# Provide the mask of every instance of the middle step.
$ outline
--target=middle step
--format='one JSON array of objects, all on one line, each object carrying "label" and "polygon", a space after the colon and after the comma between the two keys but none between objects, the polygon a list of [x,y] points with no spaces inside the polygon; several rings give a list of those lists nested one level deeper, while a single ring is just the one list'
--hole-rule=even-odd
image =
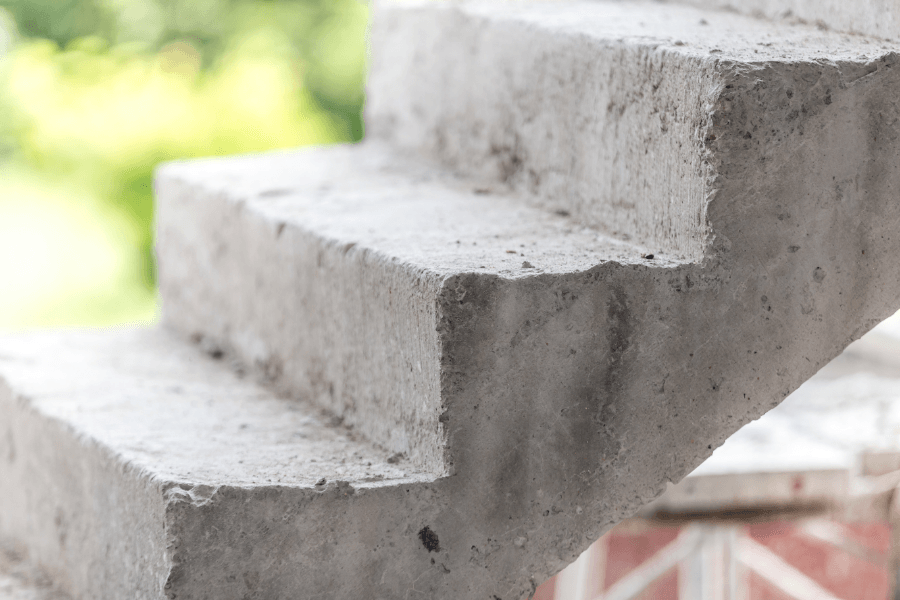
[{"label": "middle step", "polygon": [[[589,367],[577,353],[601,332],[584,324],[607,317],[608,295],[569,311],[585,282],[595,282],[607,264],[647,272],[677,265],[657,252],[607,238],[561,214],[548,213],[487,189],[477,189],[434,168],[371,143],[366,144],[169,165],[158,176],[158,244],[161,292],[166,322],[214,349],[238,355],[285,394],[313,400],[392,452],[403,453],[416,465],[438,476],[452,471],[446,460],[448,404],[467,361],[509,361],[513,371],[526,361],[560,373]],[[519,354],[529,346],[529,360]],[[558,355],[544,356],[551,347]]]}]

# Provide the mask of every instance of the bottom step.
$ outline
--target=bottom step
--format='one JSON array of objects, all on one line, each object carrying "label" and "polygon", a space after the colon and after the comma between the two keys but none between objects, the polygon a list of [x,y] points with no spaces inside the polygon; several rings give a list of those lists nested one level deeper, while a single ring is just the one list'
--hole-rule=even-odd
[{"label": "bottom step", "polygon": [[39,570],[29,563],[25,556],[11,545],[0,544],[0,600],[72,600],[69,596],[56,588],[52,580]]},{"label": "bottom step", "polygon": [[389,597],[371,593],[371,585],[400,590],[413,573],[397,565],[406,553],[419,552],[415,560],[427,561],[429,553],[416,538],[421,530],[409,521],[429,504],[427,477],[406,467],[403,460],[355,439],[352,432],[299,403],[280,399],[191,346],[157,330],[126,330],[111,332],[44,333],[0,338],[0,537],[26,544],[30,555],[62,587],[80,599],[183,598],[199,599]]}]

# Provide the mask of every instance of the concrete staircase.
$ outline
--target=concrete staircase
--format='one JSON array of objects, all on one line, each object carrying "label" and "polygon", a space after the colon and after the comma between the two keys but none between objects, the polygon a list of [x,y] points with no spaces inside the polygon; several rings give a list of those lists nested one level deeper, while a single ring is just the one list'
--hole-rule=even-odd
[{"label": "concrete staircase", "polygon": [[775,405],[851,342],[900,306],[900,168],[900,44],[783,20],[762,20],[725,11],[653,2],[385,3],[376,8],[365,144],[167,165],[157,175],[158,249],[165,326],[161,330],[38,334],[0,339],[0,535],[27,543],[32,557],[78,598],[231,598],[520,599],[571,561],[601,534],[693,469],[734,431]]}]

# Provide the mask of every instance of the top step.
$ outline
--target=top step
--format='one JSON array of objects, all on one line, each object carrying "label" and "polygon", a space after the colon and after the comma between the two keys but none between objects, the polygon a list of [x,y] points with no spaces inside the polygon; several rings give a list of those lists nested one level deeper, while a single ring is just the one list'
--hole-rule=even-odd
[{"label": "top step", "polygon": [[759,187],[766,174],[744,168],[773,158],[777,149],[814,141],[799,123],[815,129],[826,126],[808,121],[823,112],[854,111],[853,86],[865,78],[883,80],[884,70],[896,62],[897,44],[842,35],[809,26],[773,23],[725,12],[646,2],[541,2],[383,3],[376,12],[371,36],[372,60],[367,99],[367,133],[402,146],[423,150],[464,175],[509,186],[548,208],[567,211],[585,224],[694,261],[705,255],[715,226],[708,202],[737,175],[735,190]]},{"label": "top step", "polygon": [[870,0],[866,2],[848,2],[841,0],[819,0],[812,2],[805,0],[744,0],[736,5],[732,0],[680,0],[684,3],[707,8],[716,8],[739,12],[743,14],[757,17],[787,20],[793,22],[805,22],[812,23],[821,28],[856,34],[866,35],[895,40],[900,34],[900,8],[894,0]]}]

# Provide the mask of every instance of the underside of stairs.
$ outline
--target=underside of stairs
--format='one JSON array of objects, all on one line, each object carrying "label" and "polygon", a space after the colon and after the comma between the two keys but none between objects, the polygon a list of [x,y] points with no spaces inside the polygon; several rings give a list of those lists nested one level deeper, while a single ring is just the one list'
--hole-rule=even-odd
[{"label": "underside of stairs", "polygon": [[785,20],[770,21],[707,8],[640,2],[565,2],[381,3],[375,9],[365,143],[168,165],[157,173],[157,246],[164,322],[160,329],[29,334],[0,338],[0,536],[15,540],[75,598],[226,599],[234,598],[520,599],[573,560],[594,540],[687,474],[738,428],[777,404],[852,341],[900,307],[900,167],[900,45]]}]

